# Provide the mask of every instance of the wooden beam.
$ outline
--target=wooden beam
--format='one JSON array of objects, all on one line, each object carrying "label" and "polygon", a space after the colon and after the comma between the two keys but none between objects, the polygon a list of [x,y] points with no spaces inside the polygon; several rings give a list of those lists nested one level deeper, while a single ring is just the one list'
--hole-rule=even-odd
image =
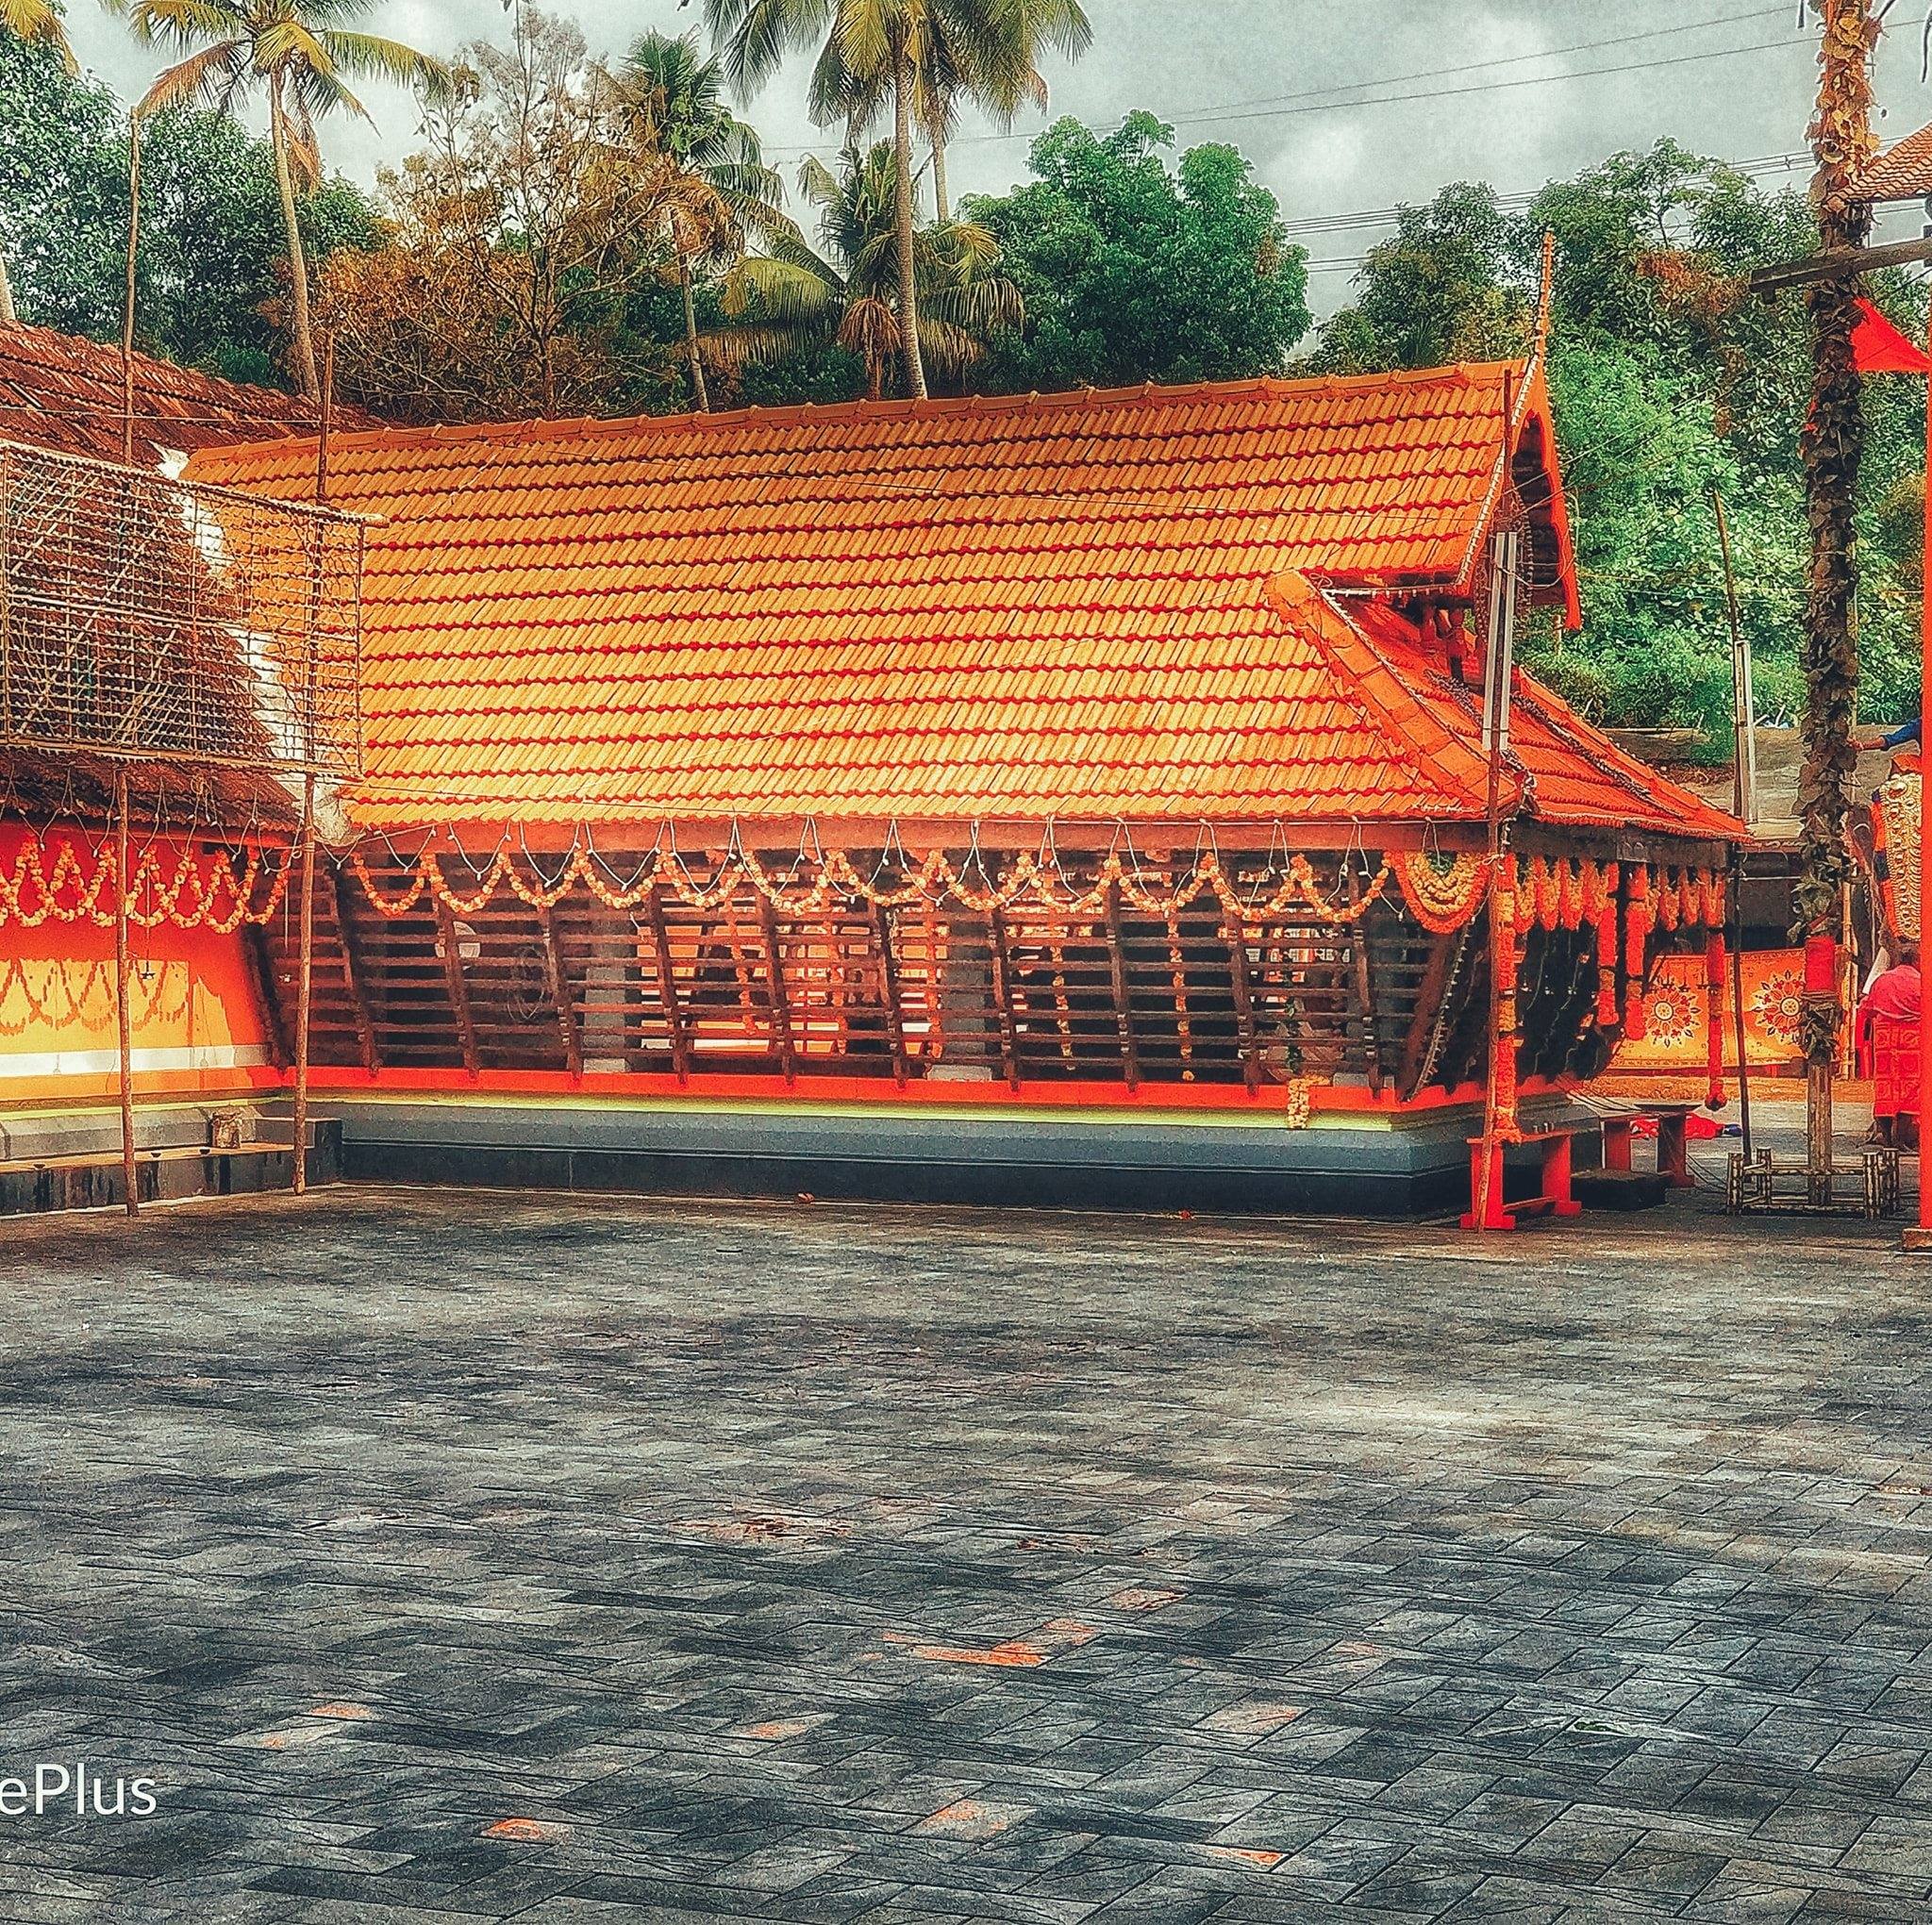
[{"label": "wooden beam", "polygon": [[465,1071],[474,1078],[480,1069],[475,1032],[462,964],[457,921],[447,904],[438,895],[435,904],[446,988],[454,1017]]},{"label": "wooden beam", "polygon": [[995,904],[989,916],[992,987],[999,1027],[1003,1068],[1010,1087],[1017,1091],[1021,1084],[1017,1039],[1017,1024],[1008,963],[1006,920],[1002,909]]},{"label": "wooden beam", "polygon": [[1401,1055],[1397,1093],[1401,1101],[1409,1101],[1417,1094],[1428,1066],[1428,1058],[1443,1012],[1443,1004],[1461,948],[1474,919],[1460,929],[1433,938]]},{"label": "wooden beam", "polygon": [[1224,927],[1229,954],[1232,992],[1237,1013],[1246,1085],[1252,1093],[1259,1088],[1263,1072],[1257,1036],[1247,952],[1246,926],[1243,917],[1225,917]]},{"label": "wooden beam", "polygon": [[352,925],[345,908],[339,870],[332,861],[324,865],[330,909],[335,921],[341,944],[342,971],[365,1071],[374,1077],[381,1066],[372,1015],[363,990],[361,964]]},{"label": "wooden beam", "polygon": [[772,1029],[783,1074],[788,1082],[796,1080],[796,1052],[783,967],[780,929],[775,909],[769,898],[759,891],[759,916],[765,942],[770,990]]},{"label": "wooden beam", "polygon": [[660,885],[654,883],[646,897],[646,918],[651,928],[660,1004],[665,1020],[675,1072],[681,1083],[688,1082],[691,1070],[690,1038],[677,991],[668,925],[664,911]]},{"label": "wooden beam", "polygon": [[1345,855],[1343,861],[1351,906],[1357,911],[1351,925],[1351,943],[1356,993],[1362,1027],[1367,1082],[1371,1095],[1379,1095],[1384,1081],[1366,930],[1366,914],[1360,913],[1361,887],[1355,864]]},{"label": "wooden beam", "polygon": [[553,908],[540,905],[537,911],[544,949],[546,982],[558,1021],[559,1038],[569,1073],[576,1078],[584,1073],[581,1034]]},{"label": "wooden beam", "polygon": [[273,958],[265,930],[258,924],[246,921],[242,926],[244,951],[251,986],[262,1019],[273,1067],[286,1070],[292,1063],[292,1053],[275,985]]},{"label": "wooden beam", "polygon": [[1854,249],[1836,249],[1800,259],[1769,265],[1753,272],[1746,285],[1753,293],[1769,294],[1784,288],[1843,277],[1881,268],[1932,260],[1932,236]]},{"label": "wooden beam", "polygon": [[1106,925],[1124,1078],[1128,1089],[1137,1089],[1140,1079],[1137,1044],[1133,1025],[1121,924],[1119,883],[1110,881],[1106,891]]},{"label": "wooden beam", "polygon": [[890,913],[883,904],[873,903],[872,913],[874,939],[878,953],[881,999],[891,1051],[895,1084],[903,1088],[908,1081],[909,1069],[897,964],[893,949]]}]

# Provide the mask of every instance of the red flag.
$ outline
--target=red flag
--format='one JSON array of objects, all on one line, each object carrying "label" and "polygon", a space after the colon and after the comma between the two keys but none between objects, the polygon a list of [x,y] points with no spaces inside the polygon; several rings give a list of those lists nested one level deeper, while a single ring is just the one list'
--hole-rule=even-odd
[{"label": "red flag", "polygon": [[1851,335],[1855,365],[1863,373],[1896,372],[1932,375],[1932,358],[1899,330],[1871,301],[1861,298],[1857,302],[1860,317]]}]

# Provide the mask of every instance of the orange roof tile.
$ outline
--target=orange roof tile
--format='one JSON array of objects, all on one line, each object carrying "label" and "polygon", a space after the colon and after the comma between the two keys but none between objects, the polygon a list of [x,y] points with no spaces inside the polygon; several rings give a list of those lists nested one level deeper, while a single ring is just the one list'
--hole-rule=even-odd
[{"label": "orange roof tile", "polygon": [[1872,164],[1858,184],[1860,197],[1876,202],[1921,199],[1932,193],[1932,124],[1904,137],[1887,149]]},{"label": "orange roof tile", "polygon": [[[1466,585],[1497,503],[1513,480],[1529,507],[1542,598],[1574,608],[1560,491],[1540,462],[1555,437],[1540,384],[1510,364],[1375,377],[742,412],[730,415],[349,435],[332,448],[331,501],[373,515],[366,582],[366,778],[348,804],[361,824],[720,818],[1127,820],[1450,819],[1482,812],[1474,705],[1377,594],[1388,587]],[[1649,775],[1540,694],[1522,743],[1540,808],[1560,819],[1721,834],[1722,818]],[[313,490],[313,448],[275,444],[197,456],[194,474],[293,495]]]},{"label": "orange roof tile", "polygon": [[[120,459],[123,446],[124,375],[119,349],[38,326],[0,326],[0,438],[98,458]],[[139,353],[134,357],[135,455],[143,465],[158,465],[165,449],[182,453],[272,436],[313,436],[316,411],[306,399],[272,389],[230,382]],[[361,429],[374,424],[361,409],[338,409],[337,423]]]}]

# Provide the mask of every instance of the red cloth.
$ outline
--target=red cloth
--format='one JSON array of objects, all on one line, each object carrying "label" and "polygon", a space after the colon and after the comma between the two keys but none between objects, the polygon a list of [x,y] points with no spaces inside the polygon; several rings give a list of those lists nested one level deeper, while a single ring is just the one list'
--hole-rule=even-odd
[{"label": "red cloth", "polygon": [[1861,298],[1857,303],[1860,316],[1853,330],[1852,339],[1855,364],[1861,373],[1899,372],[1924,374],[1932,368],[1926,353],[1902,333],[1871,301]]},{"label": "red cloth", "polygon": [[1919,968],[1909,964],[1900,964],[1886,971],[1873,983],[1858,1005],[1858,1019],[1862,1027],[1882,1019],[1916,1024],[1921,1014],[1922,999],[1922,979]]},{"label": "red cloth", "polygon": [[1921,1112],[1921,1076],[1920,1026],[1917,1021],[1907,1022],[1880,1016],[1871,1025],[1871,1055],[1874,1084],[1874,1120],[1907,1117],[1916,1120]]},{"label": "red cloth", "polygon": [[1854,1030],[1861,1056],[1869,1061],[1874,1087],[1874,1119],[1919,1118],[1921,1110],[1920,1024],[1923,983],[1918,967],[1899,964],[1881,974],[1866,992],[1857,1008]]}]

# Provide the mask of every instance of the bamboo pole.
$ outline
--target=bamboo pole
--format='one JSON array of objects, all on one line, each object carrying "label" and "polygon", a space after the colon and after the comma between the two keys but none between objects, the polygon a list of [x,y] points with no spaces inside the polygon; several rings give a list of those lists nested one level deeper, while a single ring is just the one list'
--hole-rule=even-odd
[{"label": "bamboo pole", "polygon": [[142,143],[140,114],[134,111],[129,118],[130,145],[129,167],[129,217],[126,245],[123,338],[121,350],[123,383],[123,462],[131,468],[134,461],[134,419],[135,413],[134,346],[140,213]]},{"label": "bamboo pole", "polygon": [[[315,766],[318,751],[315,707],[318,679],[315,656],[324,564],[322,529],[319,523],[314,536],[316,549],[305,671],[305,708],[302,720],[305,769],[301,825],[301,871],[296,1028],[293,1097],[291,1188],[298,1195],[306,1193],[313,972],[315,868]],[[334,339],[332,330],[325,335],[316,456],[315,497],[318,509],[325,503],[333,380]]]},{"label": "bamboo pole", "polygon": [[291,1186],[298,1196],[307,1189],[307,1153],[313,954],[315,846],[314,824],[314,774],[305,773],[301,828],[301,875],[299,919],[299,945],[293,1102],[293,1162]]},{"label": "bamboo pole", "polygon": [[[115,779],[115,958],[118,1090],[121,1118],[124,1211],[130,1219],[139,1215],[131,998],[130,880],[130,800],[126,765],[119,764]],[[134,343],[140,218],[141,125],[138,114],[130,114],[129,215],[125,254],[124,315],[121,352],[123,385],[122,457],[126,468],[134,466]],[[129,482],[129,518],[133,519],[133,482]]]},{"label": "bamboo pole", "polygon": [[130,805],[125,764],[116,767],[115,958],[118,1072],[122,1135],[122,1161],[125,1212],[130,1219],[139,1215],[132,1039],[130,929],[129,921]]},{"label": "bamboo pole", "polygon": [[1742,629],[1736,586],[1726,512],[1721,492],[1713,488],[1711,497],[1719,538],[1731,641],[1734,710],[1734,814],[1748,826],[1755,824],[1757,814],[1757,788],[1755,710],[1750,647]]},{"label": "bamboo pole", "polygon": [[[1489,1224],[1500,1173],[1506,1129],[1514,1129],[1514,1115],[1506,1120],[1501,1113],[1501,1054],[1506,1048],[1514,1050],[1515,996],[1513,980],[1506,987],[1501,975],[1516,967],[1512,907],[1508,940],[1503,938],[1502,895],[1506,841],[1501,817],[1502,761],[1507,752],[1514,635],[1517,538],[1512,530],[1492,537],[1482,744],[1488,759],[1486,800],[1490,964],[1488,1006],[1489,1035],[1482,1139],[1472,1200],[1472,1220],[1478,1231]],[[1502,1030],[1507,1019],[1510,1035]]]},{"label": "bamboo pole", "polygon": [[[1731,951],[1730,957],[1732,1014],[1738,1075],[1743,1155],[1748,1164],[1753,1154],[1753,1133],[1748,1074],[1746,1027],[1743,1004],[1742,947],[1743,923],[1742,907],[1743,861],[1740,851],[1733,855],[1729,893]],[[1721,1012],[1712,1010],[1711,1021],[1721,1021]]]}]

